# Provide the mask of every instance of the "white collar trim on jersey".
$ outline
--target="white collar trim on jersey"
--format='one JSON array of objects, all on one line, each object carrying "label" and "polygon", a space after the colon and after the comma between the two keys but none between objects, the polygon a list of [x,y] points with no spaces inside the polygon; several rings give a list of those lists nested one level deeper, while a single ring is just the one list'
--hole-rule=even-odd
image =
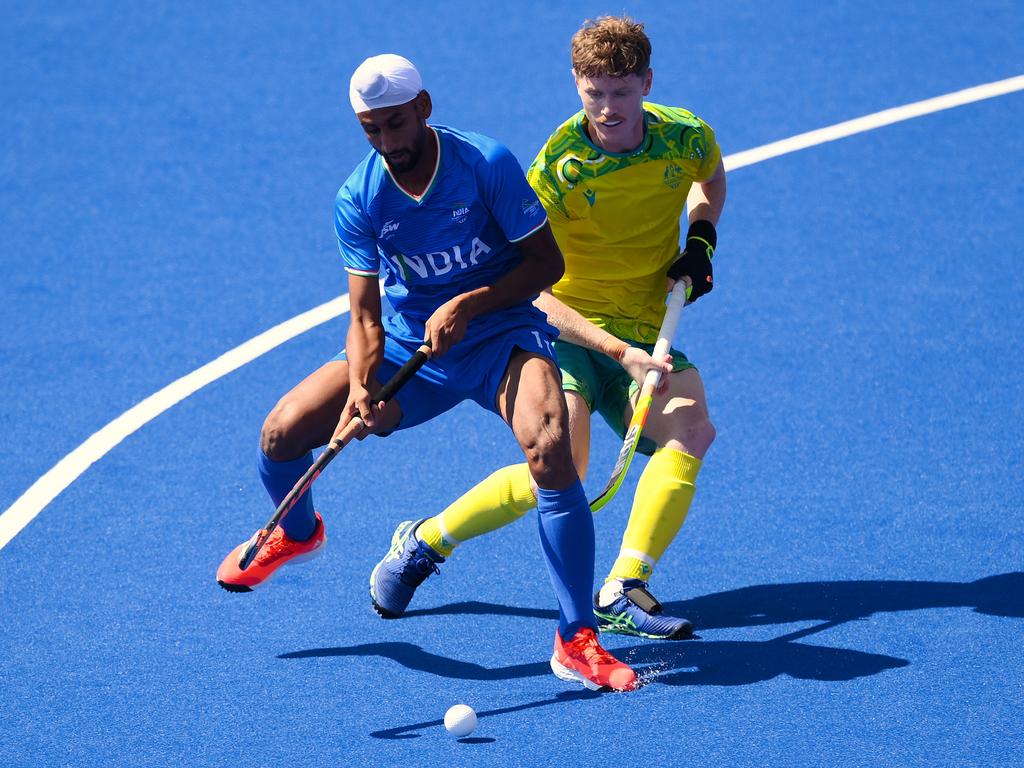
[{"label": "white collar trim on jersey", "polygon": [[412,200],[419,204],[425,199],[432,190],[438,175],[441,162],[442,144],[436,130],[432,127],[428,126],[434,137],[437,144],[437,155],[434,169],[431,178],[423,192],[418,196],[414,195],[405,189],[395,177],[387,163],[386,159],[382,157],[385,169],[395,186],[404,194]]}]

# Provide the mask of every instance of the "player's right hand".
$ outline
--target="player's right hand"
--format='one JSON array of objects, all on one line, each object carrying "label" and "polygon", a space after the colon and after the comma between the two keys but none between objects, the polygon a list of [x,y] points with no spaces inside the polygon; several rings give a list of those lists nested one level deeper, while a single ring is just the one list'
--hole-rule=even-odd
[{"label": "player's right hand", "polygon": [[662,394],[668,386],[668,376],[672,371],[673,366],[671,354],[667,354],[659,361],[639,347],[629,346],[623,354],[620,363],[624,369],[641,387],[647,374],[651,370],[661,370],[662,376],[656,389],[656,394]]},{"label": "player's right hand", "polygon": [[457,296],[437,308],[425,324],[425,340],[430,342],[432,350],[431,357],[436,358],[444,354],[464,337],[470,318],[461,296]]}]

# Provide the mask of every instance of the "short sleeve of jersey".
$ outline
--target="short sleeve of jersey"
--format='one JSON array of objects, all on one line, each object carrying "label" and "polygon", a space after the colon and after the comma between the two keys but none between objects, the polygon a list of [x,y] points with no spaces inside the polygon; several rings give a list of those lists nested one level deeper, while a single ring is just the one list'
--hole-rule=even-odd
[{"label": "short sleeve of jersey", "polygon": [[547,220],[545,211],[533,189],[528,182],[517,160],[505,146],[495,143],[485,156],[486,160],[479,169],[481,193],[485,204],[509,241],[516,242],[524,239],[542,227]]},{"label": "short sleeve of jersey", "polygon": [[341,254],[347,271],[353,274],[370,277],[377,277],[379,270],[379,257],[375,236],[368,217],[346,184],[338,193],[335,206],[335,227]]},{"label": "short sleeve of jersey", "polygon": [[688,177],[694,181],[700,183],[707,181],[714,173],[721,159],[721,151],[718,145],[714,131],[704,120],[685,109],[645,102],[644,107],[648,114],[649,129],[655,136],[655,142],[677,161],[681,161]]},{"label": "short sleeve of jersey", "polygon": [[703,159],[699,166],[698,173],[693,179],[697,182],[705,182],[713,175],[721,159],[721,151],[712,128],[700,118],[695,118],[701,127],[702,140],[704,144]]},{"label": "short sleeve of jersey", "polygon": [[527,180],[537,195],[542,205],[553,221],[567,219],[568,215],[562,202],[562,197],[552,176],[552,169],[545,164],[545,157],[543,149],[531,165],[527,173]]}]

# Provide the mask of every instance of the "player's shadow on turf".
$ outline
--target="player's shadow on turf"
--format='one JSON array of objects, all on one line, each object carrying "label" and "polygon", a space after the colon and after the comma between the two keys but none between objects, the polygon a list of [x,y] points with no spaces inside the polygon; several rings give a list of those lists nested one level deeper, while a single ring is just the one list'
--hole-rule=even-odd
[{"label": "player's shadow on turf", "polygon": [[[669,685],[741,685],[762,682],[781,675],[810,680],[833,681],[850,680],[909,665],[905,659],[854,650],[818,646],[795,641],[839,625],[879,613],[940,608],[972,608],[975,612],[1001,617],[1024,618],[1024,573],[1015,572],[968,582],[879,581],[819,582],[752,586],[667,604],[667,612],[690,617],[699,628],[715,629],[813,622],[818,624],[766,641],[710,641],[678,643],[646,643],[614,651],[625,661],[641,667],[646,679]],[[388,658],[408,668],[447,678],[496,681],[549,675],[548,663],[540,662],[492,668],[431,653],[412,643],[386,642],[343,647],[313,649],[281,654],[282,659],[345,656],[376,656]],[[556,618],[554,611],[503,606],[477,602],[465,602],[414,612],[421,616],[443,614],[512,615],[549,620]]]},{"label": "player's shadow on turf", "polygon": [[762,585],[747,587],[664,604],[666,613],[687,617],[700,629],[736,628],[813,621],[840,623],[869,617],[874,614],[941,608],[970,608],[979,614],[1024,619],[1024,572],[1011,572],[968,582],[906,581],[839,581]]},{"label": "player's shadow on turf", "polygon": [[[665,613],[687,617],[700,629],[735,628],[812,621],[842,622],[866,618],[873,614],[939,608],[971,608],[979,614],[1024,619],[1024,573],[1014,572],[989,577],[970,582],[900,581],[840,581],[758,585],[665,604]],[[465,601],[427,609],[408,611],[406,617],[440,615],[493,615],[554,620],[559,617],[555,610],[516,607],[473,601]]]},{"label": "player's shadow on turf", "polygon": [[410,610],[405,612],[404,618],[411,618],[419,616],[448,615],[499,615],[557,621],[559,617],[558,610],[508,606],[471,600],[439,606],[432,608]]},{"label": "player's shadow on turf", "polygon": [[[783,675],[804,679],[831,681],[849,680],[904,666],[910,662],[899,658],[847,649],[822,647],[790,642],[786,637],[767,641],[716,641],[696,643],[650,643],[614,650],[617,656],[632,665],[641,666],[643,680],[676,685],[713,685],[732,686],[761,682]],[[492,668],[431,653],[414,644],[401,642],[383,642],[344,647],[320,648],[282,654],[278,658],[293,659],[320,657],[368,656],[387,658],[409,669],[452,679],[484,681],[501,681],[551,675],[547,661]]]},{"label": "player's shadow on turf", "polygon": [[409,669],[430,673],[443,677],[468,680],[505,680],[532,677],[551,673],[547,661],[491,669],[471,662],[465,662],[431,653],[412,643],[400,642],[381,642],[353,646],[312,649],[281,654],[278,658],[291,659],[316,657],[373,656],[388,658]]},{"label": "player's shadow on turf", "polygon": [[616,655],[637,669],[644,684],[653,682],[676,686],[738,686],[764,682],[783,675],[797,679],[830,682],[846,681],[878,674],[888,670],[908,666],[910,662],[900,658],[848,649],[817,646],[778,639],[766,641],[717,641],[693,643],[661,643],[615,649]]}]

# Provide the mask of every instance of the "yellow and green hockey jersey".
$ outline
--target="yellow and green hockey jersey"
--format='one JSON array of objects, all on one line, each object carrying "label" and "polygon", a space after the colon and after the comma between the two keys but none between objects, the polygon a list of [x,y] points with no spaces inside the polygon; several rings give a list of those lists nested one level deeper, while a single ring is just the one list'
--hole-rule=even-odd
[{"label": "yellow and green hockey jersey", "polygon": [[577,113],[552,134],[528,170],[527,177],[546,210],[566,264],[565,276],[553,287],[553,295],[614,335],[649,343],[655,341],[664,312],[667,268],[678,256],[681,218],[691,184],[711,178],[722,156],[711,127],[686,110],[644,102],[646,130],[642,145],[633,152],[618,154],[599,149],[588,137],[584,111]]}]

